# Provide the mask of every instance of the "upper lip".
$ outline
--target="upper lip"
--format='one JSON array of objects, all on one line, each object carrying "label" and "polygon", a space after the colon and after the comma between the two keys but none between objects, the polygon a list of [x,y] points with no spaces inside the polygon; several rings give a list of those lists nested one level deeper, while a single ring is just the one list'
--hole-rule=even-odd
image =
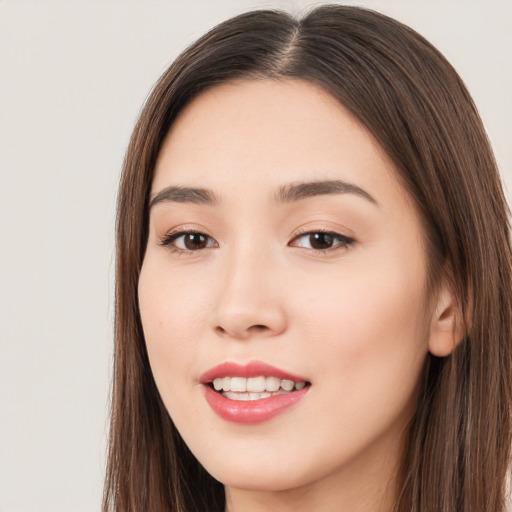
[{"label": "upper lip", "polygon": [[201,384],[207,384],[211,382],[216,378],[231,377],[246,377],[244,378],[263,376],[271,376],[283,379],[291,380],[295,382],[307,382],[307,379],[293,374],[263,362],[257,361],[252,361],[243,364],[232,362],[224,362],[206,371],[200,378]]}]

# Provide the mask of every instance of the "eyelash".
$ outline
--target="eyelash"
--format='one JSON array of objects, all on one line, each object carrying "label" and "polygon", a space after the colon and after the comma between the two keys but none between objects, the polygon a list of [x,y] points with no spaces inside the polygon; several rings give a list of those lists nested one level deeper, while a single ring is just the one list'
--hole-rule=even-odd
[{"label": "eyelash", "polygon": [[[324,249],[306,248],[308,250],[320,255],[325,255],[332,252],[340,250],[345,250],[356,241],[352,238],[329,230],[318,229],[316,230],[305,230],[297,233],[289,244],[290,246],[295,247],[292,243],[301,238],[309,235],[310,236],[319,234],[331,236],[338,245]],[[197,230],[182,230],[172,232],[164,236],[160,241],[160,245],[164,246],[173,253],[191,255],[195,252],[199,252],[200,250],[219,246],[217,245],[206,246],[198,249],[183,249],[175,246],[174,242],[180,238],[189,235],[201,235],[207,238],[207,244],[212,241],[216,244],[213,238]]]}]

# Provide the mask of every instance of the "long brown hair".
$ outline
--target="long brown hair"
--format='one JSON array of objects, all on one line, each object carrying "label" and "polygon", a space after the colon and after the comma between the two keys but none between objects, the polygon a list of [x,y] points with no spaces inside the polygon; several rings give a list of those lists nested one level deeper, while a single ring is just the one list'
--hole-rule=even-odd
[{"label": "long brown hair", "polygon": [[204,470],[183,442],[164,407],[151,374],[138,309],[137,286],[148,234],[148,198],[156,159],[164,137],[180,110],[203,90],[233,79],[300,79],[319,85],[334,96],[370,131],[394,163],[398,174],[421,213],[428,250],[430,284],[433,288],[447,268],[468,333],[453,354],[444,358],[427,355],[421,379],[417,410],[412,420],[396,493],[396,512],[502,512],[511,442],[512,336],[512,262],[508,211],[493,154],[475,106],[459,76],[439,52],[413,30],[381,14],[361,8],[342,6],[321,6],[299,20],[279,11],[258,11],[244,14],[222,23],[189,47],[160,78],[142,111],[127,150],[118,197],[115,342],[112,411],[108,462],[103,512],[223,511],[225,502],[223,486]]}]

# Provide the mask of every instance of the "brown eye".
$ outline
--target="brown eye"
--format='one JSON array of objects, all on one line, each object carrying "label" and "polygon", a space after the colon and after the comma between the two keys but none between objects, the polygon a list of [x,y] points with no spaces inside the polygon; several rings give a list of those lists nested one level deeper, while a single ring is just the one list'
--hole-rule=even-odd
[{"label": "brown eye", "polygon": [[328,249],[332,247],[335,240],[334,236],[329,233],[318,232],[320,233],[313,233],[309,234],[309,243],[312,248],[318,250],[324,250]]},{"label": "brown eye", "polygon": [[182,232],[172,233],[160,241],[161,245],[168,247],[171,251],[182,252],[191,252],[216,246],[216,243],[212,237],[200,232]]},{"label": "brown eye", "polygon": [[317,232],[308,232],[296,237],[290,244],[290,245],[316,251],[325,252],[338,249],[345,249],[355,241],[351,238],[334,232],[327,232],[319,231]]},{"label": "brown eye", "polygon": [[183,243],[184,247],[188,250],[193,250],[202,249],[207,246],[208,238],[206,235],[199,233],[191,233],[183,235]]}]

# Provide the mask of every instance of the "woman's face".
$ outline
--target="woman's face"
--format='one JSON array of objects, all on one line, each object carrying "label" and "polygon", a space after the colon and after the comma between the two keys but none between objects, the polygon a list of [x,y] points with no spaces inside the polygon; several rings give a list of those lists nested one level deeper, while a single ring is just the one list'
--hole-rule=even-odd
[{"label": "woman's face", "polygon": [[364,128],[332,96],[303,81],[248,81],[218,86],[200,95],[180,114],[163,144],[152,185],[148,243],[140,277],[139,294],[141,316],[152,372],[167,410],[186,443],[205,468],[228,487],[255,490],[281,490],[353,480],[358,489],[388,477],[399,457],[402,436],[415,405],[415,390],[429,344],[431,322],[426,290],[426,263],[420,221],[388,158]]}]

